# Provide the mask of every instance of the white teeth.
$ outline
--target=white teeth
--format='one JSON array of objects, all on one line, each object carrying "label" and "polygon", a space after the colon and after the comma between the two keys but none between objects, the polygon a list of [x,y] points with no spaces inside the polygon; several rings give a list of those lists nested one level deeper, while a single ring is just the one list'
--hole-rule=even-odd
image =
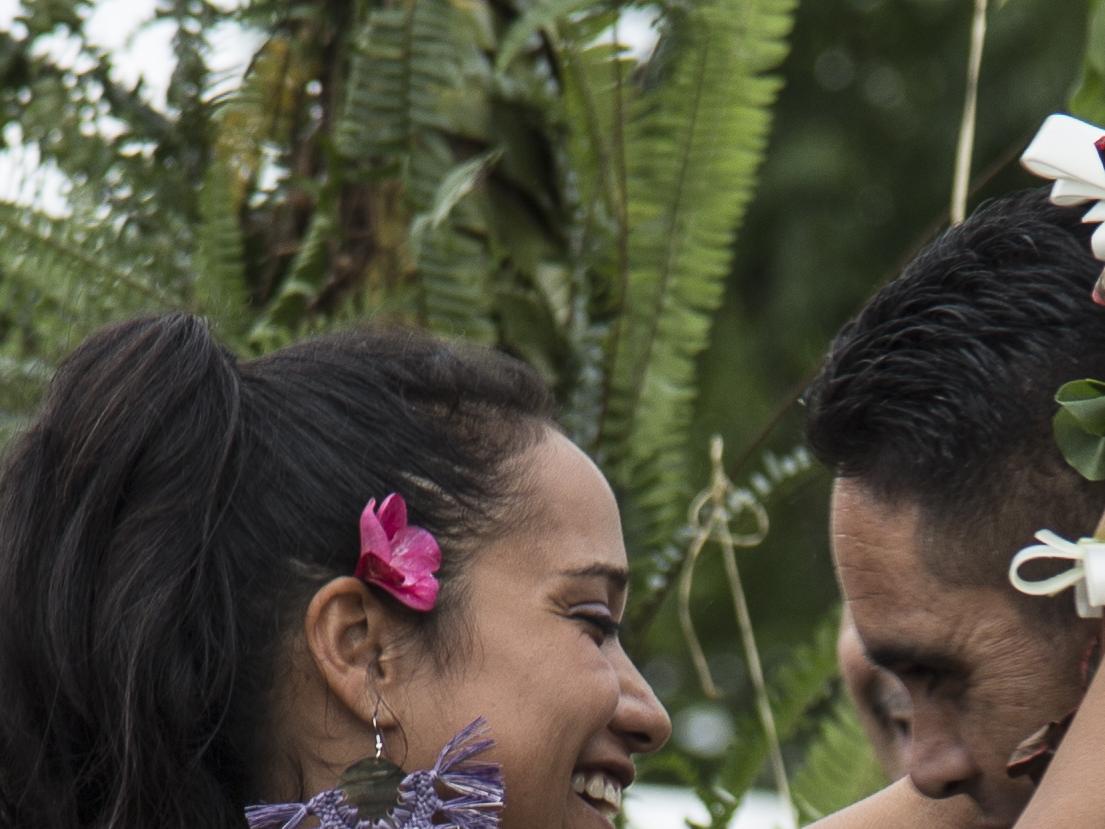
[{"label": "white teeth", "polygon": [[620,811],[622,800],[622,787],[620,782],[609,778],[601,772],[574,772],[571,781],[573,791],[581,795],[585,795],[592,800],[597,802],[597,807],[604,813],[608,812],[615,813]]},{"label": "white teeth", "polygon": [[604,799],[617,809],[620,809],[621,803],[621,788],[611,781],[607,780],[605,786]]}]

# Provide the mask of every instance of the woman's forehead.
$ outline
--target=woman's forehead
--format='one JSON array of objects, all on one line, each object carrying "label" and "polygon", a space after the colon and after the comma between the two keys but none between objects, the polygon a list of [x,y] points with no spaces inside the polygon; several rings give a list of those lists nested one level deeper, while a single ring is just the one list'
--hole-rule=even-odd
[{"label": "woman's forehead", "polygon": [[[625,570],[626,555],[620,519],[615,498],[607,482],[590,458],[560,433],[550,430],[546,438],[530,450],[524,461],[527,468],[529,505],[518,511],[518,522],[500,544],[511,558],[526,559],[531,569],[543,555],[547,558],[548,570],[579,570],[587,568],[604,568],[608,571]],[[524,557],[515,555],[521,549],[528,551]]]}]

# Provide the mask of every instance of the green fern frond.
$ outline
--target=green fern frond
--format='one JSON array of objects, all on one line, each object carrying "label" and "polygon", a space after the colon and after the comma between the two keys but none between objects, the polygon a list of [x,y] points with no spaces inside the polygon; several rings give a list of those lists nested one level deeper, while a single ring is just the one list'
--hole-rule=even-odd
[{"label": "green fern frond", "polygon": [[336,214],[337,201],[333,193],[328,190],[323,192],[302,242],[277,293],[251,327],[248,339],[250,347],[257,353],[264,353],[288,344],[304,332],[326,280],[334,246],[340,229]]},{"label": "green fern frond", "polygon": [[523,14],[509,29],[502,40],[496,62],[496,71],[501,73],[506,70],[534,35],[572,14],[597,5],[593,0],[541,0],[528,8]]},{"label": "green fern frond", "polygon": [[214,152],[224,160],[240,187],[260,176],[265,160],[265,149],[287,145],[292,137],[304,98],[304,88],[311,77],[313,68],[307,61],[301,48],[290,38],[281,34],[273,34],[258,50],[238,88],[215,102],[212,121],[215,132]]},{"label": "green fern frond", "polygon": [[429,210],[415,216],[410,228],[410,242],[417,258],[423,237],[430,231],[439,229],[457,206],[475,188],[502,156],[502,149],[495,149],[463,162],[452,170],[441,180]]},{"label": "green fern frond", "polygon": [[[793,738],[802,726],[809,711],[826,699],[833,689],[833,681],[839,674],[836,653],[836,642],[839,625],[839,611],[828,614],[819,624],[810,641],[797,646],[769,679],[768,690],[780,740],[784,742]],[[730,749],[716,779],[716,785],[738,800],[748,790],[766,761],[768,748],[762,727],[754,712],[747,712],[737,720]]]},{"label": "green fern frond", "polygon": [[4,432],[2,422],[6,422],[13,428],[17,426],[27,412],[31,411],[39,399],[52,373],[52,367],[43,360],[33,357],[16,356],[22,349],[19,343],[9,343],[4,351],[10,353],[0,353],[0,433]]},{"label": "green fern frond", "polygon": [[443,104],[448,95],[462,83],[463,54],[469,46],[462,38],[467,30],[462,15],[449,0],[416,0],[410,18],[406,92],[406,150],[409,163],[406,179],[409,199],[415,213],[425,211],[432,204],[440,183],[454,167],[453,154],[441,136],[448,134],[450,125],[443,112]]},{"label": "green fern frond", "polygon": [[612,245],[615,234],[614,219],[619,213],[624,197],[617,165],[620,161],[619,141],[627,103],[624,99],[631,94],[632,88],[622,80],[630,74],[631,63],[621,55],[621,47],[610,43],[579,44],[576,33],[565,38],[562,46],[563,102],[565,121],[574,125],[567,137],[566,148],[581,206],[585,212],[592,213],[601,205],[605,214],[587,219],[591,233],[600,229],[593,224],[606,224],[606,241]]},{"label": "green fern frond", "polygon": [[610,344],[609,389],[602,431],[616,481],[634,492],[638,509],[628,530],[645,549],[660,549],[679,525],[688,494],[689,474],[687,427],[693,415],[696,359],[708,343],[713,312],[719,305],[736,232],[753,191],[755,176],[764,154],[770,122],[770,109],[782,82],[768,73],[785,57],[796,0],[709,0],[672,15],[673,34],[681,47],[671,57],[663,83],[639,98],[629,125],[626,151],[629,168],[629,267],[618,321]]},{"label": "green fern frond", "polygon": [[342,110],[335,128],[335,145],[342,156],[352,161],[371,161],[380,157],[402,156],[409,145],[411,126],[410,90],[413,83],[411,58],[413,9],[407,5],[403,7],[374,9],[358,24],[352,43],[349,75]]},{"label": "green fern frond", "polygon": [[82,338],[104,324],[141,313],[179,307],[187,280],[184,269],[186,254],[177,259],[165,256],[156,244],[144,247],[129,234],[125,223],[101,218],[51,217],[24,206],[0,202],[0,327],[4,338],[0,345],[0,444],[20,429],[38,402],[55,363]]},{"label": "green fern frond", "polygon": [[368,159],[377,174],[392,172],[403,180],[405,213],[411,220],[421,319],[430,329],[446,335],[461,334],[481,342],[492,343],[495,337],[489,276],[493,270],[487,246],[486,206],[475,206],[467,195],[489,160],[466,160],[459,168],[447,135],[453,123],[448,116],[451,98],[463,89],[465,57],[473,47],[469,37],[471,27],[465,13],[449,0],[415,0],[402,8],[372,9],[357,34],[343,111],[336,129],[338,152],[347,159]]},{"label": "green fern frond", "polygon": [[186,261],[168,256],[154,247],[145,247],[129,235],[125,224],[107,219],[55,218],[20,205],[0,202],[0,300],[6,309],[33,309],[33,314],[20,323],[24,338],[40,344],[39,356],[49,361],[63,353],[72,343],[106,322],[145,311],[183,306]]},{"label": "green fern frond", "polygon": [[[724,829],[729,826],[744,796],[756,780],[767,759],[768,751],[761,723],[753,712],[747,711],[735,720],[733,737],[720,764],[703,763],[700,758],[691,758],[672,746],[656,757],[646,759],[641,765],[648,775],[662,774],[694,789],[709,814],[708,829]],[[768,690],[780,740],[787,742],[803,738],[812,711],[821,709],[837,686],[836,638],[840,620],[840,612],[830,612],[821,620],[809,641],[796,646],[769,678]]]},{"label": "green fern frond", "polygon": [[817,736],[807,751],[804,764],[793,777],[791,783],[792,793],[801,818],[805,822],[812,822],[843,808],[874,793],[888,783],[878,763],[866,734],[860,724],[850,699],[841,694],[829,714],[820,718]]},{"label": "green fern frond", "polygon": [[460,335],[485,344],[493,343],[497,337],[491,314],[492,298],[488,281],[490,259],[487,248],[487,225],[482,219],[482,210],[474,209],[465,201],[502,155],[501,150],[493,150],[462,163],[450,171],[443,177],[427,210],[415,216],[411,225],[410,238],[423,295],[424,318],[430,329],[449,335]]},{"label": "green fern frond", "polygon": [[493,343],[497,334],[490,314],[491,298],[487,288],[488,256],[484,241],[444,225],[428,234],[424,241],[418,267],[424,320],[430,329],[449,336],[462,336],[473,341],[486,344]]},{"label": "green fern frond", "polygon": [[243,241],[239,221],[239,201],[234,184],[235,176],[229,165],[217,156],[210,164],[199,195],[200,220],[196,233],[196,276],[193,293],[196,310],[214,319],[224,336],[233,337],[242,331],[247,303]]}]

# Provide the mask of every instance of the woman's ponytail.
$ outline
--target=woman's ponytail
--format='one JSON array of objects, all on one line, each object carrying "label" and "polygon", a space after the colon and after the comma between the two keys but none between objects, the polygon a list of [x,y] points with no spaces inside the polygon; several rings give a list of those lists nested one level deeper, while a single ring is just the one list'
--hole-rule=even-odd
[{"label": "woman's ponytail", "polygon": [[100,332],[75,351],[60,367],[37,423],[10,448],[0,486],[0,666],[0,803],[13,825],[43,827],[232,826],[241,821],[225,793],[245,772],[231,747],[219,744],[239,655],[228,563],[212,553],[210,541],[242,469],[238,443],[241,382],[232,360],[215,342],[202,321],[180,314],[128,322]]}]

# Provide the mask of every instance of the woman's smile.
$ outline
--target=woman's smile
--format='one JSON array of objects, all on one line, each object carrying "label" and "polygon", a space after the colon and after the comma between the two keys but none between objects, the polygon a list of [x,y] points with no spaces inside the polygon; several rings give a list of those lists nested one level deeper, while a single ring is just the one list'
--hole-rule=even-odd
[{"label": "woman's smile", "polygon": [[623,787],[623,783],[600,770],[574,772],[572,779],[572,789],[586,803],[613,823],[614,817],[621,811]]},{"label": "woman's smile", "polygon": [[632,754],[656,751],[670,735],[669,718],[622,648],[617,634],[626,599],[628,564],[616,504],[605,480],[587,457],[561,434],[552,430],[522,461],[530,471],[528,500],[534,506],[511,534],[489,545],[471,565],[466,588],[472,654],[453,669],[423,673],[409,694],[410,706],[399,714],[401,723],[431,723],[411,740],[408,766],[417,767],[460,726],[481,714],[488,719],[496,744],[489,756],[502,764],[506,788],[503,829],[598,829],[610,825],[620,810],[624,791],[635,777]]}]

